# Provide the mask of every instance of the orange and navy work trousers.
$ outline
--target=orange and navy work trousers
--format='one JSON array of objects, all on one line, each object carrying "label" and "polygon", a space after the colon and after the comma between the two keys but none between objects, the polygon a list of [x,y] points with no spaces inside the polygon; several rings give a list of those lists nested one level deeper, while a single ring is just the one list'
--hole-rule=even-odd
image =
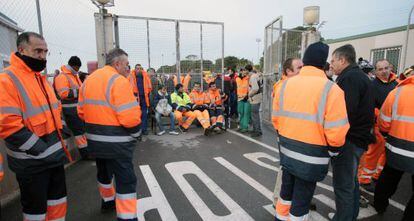
[{"label": "orange and navy work trousers", "polygon": [[[103,203],[107,203],[115,200],[116,205],[117,219],[121,221],[137,221],[137,200],[136,191],[137,179],[135,175],[132,159],[96,159],[97,173],[98,187]],[[114,187],[114,182],[115,182],[116,190]]]},{"label": "orange and navy work trousers", "polygon": [[211,125],[214,126],[223,127],[224,123],[224,120],[223,113],[222,109],[210,109],[209,112],[211,119]]},{"label": "orange and navy work trousers", "polygon": [[275,220],[279,221],[286,220],[308,220],[309,208],[316,186],[316,182],[307,181],[293,175],[286,170],[282,168],[282,184],[280,192],[280,196],[277,201],[276,206],[276,215]]},{"label": "orange and navy work trousers", "polygon": [[[175,110],[174,113],[175,117],[177,120],[180,126],[181,126],[186,129],[188,129],[194,120],[195,120],[196,116],[194,112],[192,111],[181,112],[177,110]],[[186,117],[186,119],[184,122],[183,117]]]},{"label": "orange and navy work trousers", "polygon": [[87,146],[87,140],[85,134],[85,125],[83,121],[78,117],[76,106],[75,107],[71,107],[69,108],[63,107],[63,111],[62,111],[65,118],[65,121],[68,127],[72,132],[73,135],[75,139],[75,143],[79,150],[84,150]]},{"label": "orange and navy work trousers", "polygon": [[19,185],[21,194],[21,202],[23,209],[23,220],[27,221],[50,220],[48,221],[59,220],[64,220],[66,215],[67,207],[66,189],[65,178],[65,173],[63,165],[52,168],[33,174],[16,174],[17,181]]},{"label": "orange and navy work trousers", "polygon": [[208,110],[201,111],[199,110],[194,110],[194,114],[204,129],[206,129],[210,127],[210,123],[209,114]]},{"label": "orange and navy work trousers", "polygon": [[386,161],[385,148],[385,139],[379,131],[378,127],[375,128],[376,143],[369,145],[366,153],[361,157],[358,173],[359,184],[370,184],[372,179],[378,180],[379,177],[384,167]]}]

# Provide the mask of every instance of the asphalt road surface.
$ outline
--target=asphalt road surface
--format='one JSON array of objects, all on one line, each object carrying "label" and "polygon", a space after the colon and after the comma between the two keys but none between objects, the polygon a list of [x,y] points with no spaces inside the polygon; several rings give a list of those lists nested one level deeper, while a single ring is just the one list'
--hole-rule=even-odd
[{"label": "asphalt road surface", "polygon": [[[270,127],[264,126],[264,136],[255,140],[249,137],[230,130],[225,133],[204,137],[200,128],[191,128],[187,133],[176,136],[166,134],[162,136],[151,135],[144,137],[143,141],[137,144],[134,159],[135,171],[138,178],[138,214],[139,220],[263,220],[269,221],[274,220],[274,210],[272,206],[274,184],[279,164],[274,132]],[[100,214],[100,198],[97,188],[95,163],[91,161],[82,161],[67,168],[68,210],[67,220],[96,220],[103,221],[116,219],[116,213]],[[411,180],[405,175],[398,190],[385,214],[379,216],[371,206],[360,209],[359,220],[400,220],[406,203],[411,195]],[[317,206],[317,210],[311,212],[311,220],[323,221],[328,220],[328,214],[335,211],[334,196],[332,186],[332,177],[330,173],[323,182],[319,183],[313,200]],[[19,200],[17,199],[2,208],[3,221],[22,220]],[[371,194],[361,193],[370,200],[374,200]]]}]

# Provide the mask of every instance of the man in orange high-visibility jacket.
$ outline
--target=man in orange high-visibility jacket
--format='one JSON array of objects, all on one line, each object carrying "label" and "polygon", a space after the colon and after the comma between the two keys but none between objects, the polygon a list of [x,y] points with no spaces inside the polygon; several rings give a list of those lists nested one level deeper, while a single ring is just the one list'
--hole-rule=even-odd
[{"label": "man in orange high-visibility jacket", "polygon": [[63,129],[59,104],[53,89],[48,82],[40,73],[46,66],[46,58],[48,51],[47,44],[41,35],[31,32],[24,32],[17,37],[17,46],[18,52],[11,54],[10,61],[11,65],[0,74],[0,138],[4,140],[7,150],[8,166],[15,173],[20,189],[24,220],[64,220],[66,215],[66,190],[64,164],[66,160],[64,148],[64,143],[61,131]]},{"label": "man in orange high-visibility jacket", "polygon": [[[4,176],[3,161],[3,157],[1,153],[0,154],[0,182],[2,181]],[[1,217],[1,203],[0,205],[0,219]]]},{"label": "man in orange high-visibility jacket", "polygon": [[279,142],[282,171],[282,185],[279,198],[276,207],[276,220],[307,220],[310,204],[317,182],[324,179],[328,171],[331,152],[336,152],[345,142],[345,137],[349,127],[346,111],[344,93],[337,85],[327,79],[323,70],[328,55],[329,47],[323,43],[319,42],[310,45],[304,55],[304,66],[298,75],[284,81],[277,91],[273,104],[273,122],[279,133]]},{"label": "man in orange high-visibility jacket", "polygon": [[208,136],[210,134],[211,130],[210,120],[208,108],[209,100],[207,94],[202,91],[201,90],[201,85],[199,82],[195,82],[194,85],[193,89],[189,96],[191,100],[192,104],[192,108],[193,112],[197,119],[204,129],[204,135]]},{"label": "man in orange high-visibility jacket", "polygon": [[[375,125],[374,130],[376,141],[375,143],[369,145],[367,152],[361,157],[360,163],[361,165],[359,169],[359,182],[364,189],[370,192],[374,192],[375,186],[376,181],[381,173],[386,160],[385,153],[385,141],[384,137],[380,133],[378,125]],[[386,60],[378,60],[375,65],[375,78],[372,83],[373,84],[374,96],[376,112],[376,119],[379,115],[379,111],[389,92],[393,90],[398,84],[396,80],[398,78],[391,71],[390,63]]]},{"label": "man in orange high-visibility jacket", "polygon": [[141,117],[141,123],[142,134],[144,135],[148,135],[147,129],[148,117],[148,113],[150,106],[150,94],[152,90],[152,84],[147,72],[144,70],[140,64],[137,64],[128,77],[132,85],[134,94],[138,99],[140,106],[142,114]]},{"label": "man in orange high-visibility jacket", "polygon": [[[396,191],[403,174],[407,172],[411,177],[414,183],[414,103],[412,97],[414,93],[414,74],[401,81],[394,90],[390,92],[383,105],[380,111],[380,116],[378,119],[378,124],[381,132],[385,134],[386,138],[386,157],[387,161],[375,189],[374,202],[374,207],[378,213],[383,213],[386,209],[389,203],[389,199]],[[414,220],[414,194],[412,193],[411,198],[406,206],[402,220],[406,221],[410,220]]]},{"label": "man in orange high-visibility jacket", "polygon": [[184,80],[184,76],[180,75],[180,81],[178,81],[178,78],[176,74],[174,74],[173,77],[174,87],[179,84],[183,84]]},{"label": "man in orange high-visibility jacket", "polygon": [[207,94],[209,102],[209,111],[212,128],[213,128],[217,131],[220,132],[225,129],[224,128],[224,116],[223,118],[224,107],[219,89],[216,88],[216,86],[215,82],[210,82],[208,85],[209,88]]},{"label": "man in orange high-visibility jacket", "polygon": [[75,139],[75,143],[78,148],[81,155],[82,159],[87,159],[87,155],[86,151],[87,143],[85,133],[84,122],[79,118],[77,113],[78,95],[79,89],[82,83],[79,78],[78,72],[82,64],[80,59],[76,56],[72,56],[69,60],[67,65],[62,65],[60,74],[54,79],[54,84],[55,90],[62,103],[62,112],[64,116],[66,124],[72,132]]},{"label": "man in orange high-visibility jacket", "polygon": [[239,117],[239,128],[238,130],[243,133],[249,132],[248,131],[248,127],[250,122],[251,114],[251,106],[248,100],[249,84],[249,80],[248,71],[244,70],[243,70],[239,72],[239,77],[236,78],[237,88],[237,99],[238,97],[237,109]]},{"label": "man in orange high-visibility jacket", "polygon": [[184,77],[182,81],[184,92],[189,93],[189,90],[191,78],[191,74],[189,73],[187,73],[185,77]]},{"label": "man in orange high-visibility jacket", "polygon": [[[286,79],[290,78],[299,74],[299,72],[303,66],[301,59],[297,58],[289,58],[284,61],[283,66],[282,75],[279,81],[276,82],[273,86],[272,97],[279,96],[279,95],[274,93],[276,93],[276,91],[280,91],[280,88],[282,84]],[[277,200],[279,196],[281,185],[282,172],[280,171],[279,171],[276,179],[274,191],[274,204],[276,207]],[[274,127],[277,133],[277,125],[274,124],[278,121],[276,116],[272,116],[272,122]],[[275,105],[274,101],[273,105]],[[274,106],[272,107],[275,108]]]},{"label": "man in orange high-visibility jacket", "polygon": [[[98,186],[102,200],[101,211],[104,212],[111,210],[116,206],[118,220],[137,220],[137,209],[136,184],[137,182],[132,161],[135,144],[141,132],[140,126],[141,120],[141,113],[139,104],[133,94],[132,88],[127,78],[129,72],[128,67],[128,54],[121,49],[113,49],[106,55],[106,65],[102,68],[95,71],[87,78],[80,89],[79,95],[78,115],[85,121],[86,127],[86,135],[88,142],[88,154],[96,158]],[[112,182],[113,177],[116,183],[116,191]]]}]

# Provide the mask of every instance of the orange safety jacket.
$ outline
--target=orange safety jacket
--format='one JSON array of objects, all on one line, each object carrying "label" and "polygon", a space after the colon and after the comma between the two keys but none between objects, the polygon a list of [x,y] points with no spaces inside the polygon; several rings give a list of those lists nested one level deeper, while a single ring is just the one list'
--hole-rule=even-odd
[{"label": "orange safety jacket", "polygon": [[109,159],[118,158],[132,158],[134,144],[136,140],[140,135],[141,111],[140,107],[134,95],[130,82],[116,71],[113,67],[107,65],[102,68],[95,71],[87,78],[80,89],[79,98],[79,103],[77,108],[79,117],[85,121],[87,142],[88,142],[88,152],[92,156],[99,158]]},{"label": "orange safety jacket", "polygon": [[195,105],[200,105],[209,104],[209,100],[207,95],[203,92],[201,91],[197,91],[193,90],[190,94],[189,97],[190,95],[191,102]]},{"label": "orange safety jacket", "polygon": [[209,89],[207,93],[207,94],[209,101],[210,104],[215,104],[216,106],[220,106],[222,105],[222,101],[220,93],[220,90],[218,89]]},{"label": "orange safety jacket", "polygon": [[174,85],[175,86],[179,83],[183,84],[184,82],[184,76],[180,76],[180,82],[178,82],[178,77],[175,75],[173,75],[173,79]]},{"label": "orange safety jacket", "polygon": [[236,78],[237,88],[237,95],[239,99],[241,99],[248,95],[249,85],[249,78],[250,77],[246,76],[242,78],[238,77]]},{"label": "orange safety jacket", "polygon": [[12,53],[10,61],[11,65],[0,74],[0,138],[5,140],[9,168],[17,174],[26,174],[37,173],[52,167],[63,165],[66,161],[65,152],[63,148],[62,125],[59,102],[55,95],[54,91],[48,82],[45,76],[31,70],[16,54]]},{"label": "orange safety jacket", "polygon": [[183,82],[182,85],[183,83],[183,88],[186,93],[188,93],[189,89],[189,85],[191,80],[191,75],[189,74],[187,74],[182,81]]},{"label": "orange safety jacket", "polygon": [[82,84],[79,78],[78,73],[74,70],[68,65],[63,65],[61,68],[61,72],[54,80],[54,86],[58,96],[60,97],[62,104],[63,109],[67,108],[76,108],[78,100],[78,92],[81,85]]},{"label": "orange safety jacket", "polygon": [[281,165],[285,168],[292,174],[306,180],[314,182],[323,180],[327,173],[331,154],[327,151],[337,151],[345,142],[345,137],[349,128],[344,93],[336,84],[328,80],[323,71],[311,66],[306,66],[301,69],[300,73],[296,76],[283,81],[281,86],[277,88],[273,102],[273,124],[279,133],[279,140],[281,159]]},{"label": "orange safety jacket", "polygon": [[[142,72],[144,84],[145,102],[146,100],[147,107],[150,107],[150,101],[149,97],[152,90],[152,84],[147,72],[143,70]],[[131,72],[128,77],[129,80],[132,86],[134,95],[139,99],[140,96],[137,84],[137,75],[135,70],[131,70]]]},{"label": "orange safety jacket", "polygon": [[414,174],[414,103],[412,97],[414,93],[414,76],[411,76],[398,84],[396,88],[389,93],[380,111],[380,116],[378,119],[378,124],[381,132],[388,133],[386,140],[386,152],[387,164],[396,169]]}]

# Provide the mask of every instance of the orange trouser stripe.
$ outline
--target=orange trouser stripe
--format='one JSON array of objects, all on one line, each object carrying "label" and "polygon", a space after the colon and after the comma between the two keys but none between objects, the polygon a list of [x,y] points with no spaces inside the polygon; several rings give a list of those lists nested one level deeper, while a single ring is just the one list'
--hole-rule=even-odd
[{"label": "orange trouser stripe", "polygon": [[276,215],[278,219],[283,220],[288,220],[291,205],[291,201],[286,201],[282,199],[279,196],[276,206]]},{"label": "orange trouser stripe", "polygon": [[57,220],[65,218],[67,211],[67,204],[66,197],[63,197],[63,198],[56,200],[48,200],[47,203],[47,216],[46,220],[50,221]]},{"label": "orange trouser stripe", "polygon": [[78,135],[80,136],[75,136],[75,143],[76,145],[79,149],[87,147],[87,139],[85,135]]},{"label": "orange trouser stripe", "polygon": [[130,193],[128,194],[116,194],[116,209],[118,218],[125,219],[131,219],[137,217],[137,204],[136,193]]},{"label": "orange trouser stripe", "polygon": [[110,201],[115,199],[115,190],[112,184],[104,184],[98,183],[98,186],[100,194],[102,198],[105,202]]}]

